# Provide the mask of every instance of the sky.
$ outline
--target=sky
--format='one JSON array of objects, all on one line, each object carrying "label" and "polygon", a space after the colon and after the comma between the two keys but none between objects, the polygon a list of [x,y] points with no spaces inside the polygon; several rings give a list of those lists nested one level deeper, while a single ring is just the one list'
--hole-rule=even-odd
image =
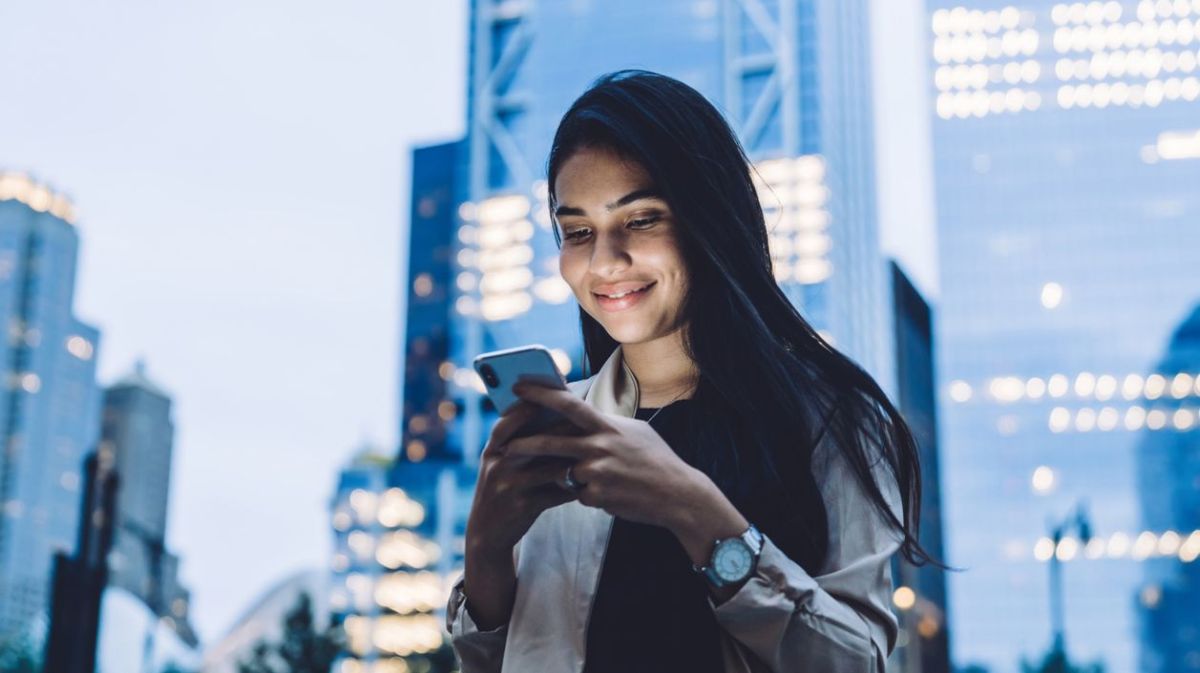
[{"label": "sky", "polygon": [[[0,3],[0,170],[25,170],[74,197],[82,241],[76,296],[77,315],[103,329],[98,364],[102,384],[118,379],[144,356],[149,376],[173,394],[176,431],[168,546],[182,557],[182,579],[193,591],[192,618],[203,640],[217,639],[266,587],[295,570],[328,565],[330,539],[327,508],[338,470],[364,441],[394,446],[399,289],[408,202],[409,150],[415,145],[460,137],[465,123],[466,0],[321,3],[214,0],[202,3],[48,1]],[[875,41],[877,117],[882,243],[913,273],[919,286],[936,296],[924,98],[923,18],[917,0],[874,0]]]}]

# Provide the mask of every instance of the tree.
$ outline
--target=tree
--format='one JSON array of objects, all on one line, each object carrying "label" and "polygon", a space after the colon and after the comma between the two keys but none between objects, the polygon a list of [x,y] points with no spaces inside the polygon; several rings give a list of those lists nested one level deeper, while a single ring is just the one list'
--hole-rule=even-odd
[{"label": "tree", "polygon": [[341,648],[341,643],[336,636],[338,632],[328,627],[319,631],[314,628],[311,596],[302,592],[295,607],[285,617],[284,639],[276,651],[283,662],[287,673],[328,673]]},{"label": "tree", "polygon": [[300,594],[294,606],[284,617],[282,641],[278,643],[260,641],[254,646],[250,658],[238,663],[238,673],[329,673],[342,645],[338,630],[330,627],[317,628],[314,622],[311,596],[306,592]]},{"label": "tree", "polygon": [[1033,663],[1023,659],[1021,663],[1022,673],[1105,673],[1105,667],[1100,663],[1093,663],[1085,665],[1075,665],[1070,662],[1065,652],[1060,647],[1051,647],[1040,663]]}]

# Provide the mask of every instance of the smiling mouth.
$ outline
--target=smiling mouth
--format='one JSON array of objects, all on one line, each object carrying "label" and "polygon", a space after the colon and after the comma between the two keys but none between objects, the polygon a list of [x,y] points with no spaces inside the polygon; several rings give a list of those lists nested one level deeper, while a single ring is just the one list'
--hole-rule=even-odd
[{"label": "smiling mouth", "polygon": [[603,299],[620,299],[631,295],[635,295],[643,293],[652,287],[656,282],[652,282],[637,289],[611,295],[592,293],[597,297]]}]

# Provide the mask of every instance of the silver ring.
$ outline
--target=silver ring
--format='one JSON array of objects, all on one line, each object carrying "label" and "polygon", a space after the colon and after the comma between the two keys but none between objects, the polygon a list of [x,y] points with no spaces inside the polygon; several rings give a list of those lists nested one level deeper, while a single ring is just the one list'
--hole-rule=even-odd
[{"label": "silver ring", "polygon": [[566,489],[572,491],[577,491],[583,488],[585,484],[577,481],[573,476],[573,465],[567,467],[564,479],[564,484]]}]

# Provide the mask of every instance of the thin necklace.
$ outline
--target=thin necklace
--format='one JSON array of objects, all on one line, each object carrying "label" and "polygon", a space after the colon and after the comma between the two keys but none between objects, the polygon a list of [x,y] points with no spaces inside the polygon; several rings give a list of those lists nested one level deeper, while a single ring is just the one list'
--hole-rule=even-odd
[{"label": "thin necklace", "polygon": [[645,422],[649,423],[664,409],[668,406],[681,398],[683,394],[687,392],[686,388],[685,390],[665,405],[659,406],[661,407],[654,412]]}]

